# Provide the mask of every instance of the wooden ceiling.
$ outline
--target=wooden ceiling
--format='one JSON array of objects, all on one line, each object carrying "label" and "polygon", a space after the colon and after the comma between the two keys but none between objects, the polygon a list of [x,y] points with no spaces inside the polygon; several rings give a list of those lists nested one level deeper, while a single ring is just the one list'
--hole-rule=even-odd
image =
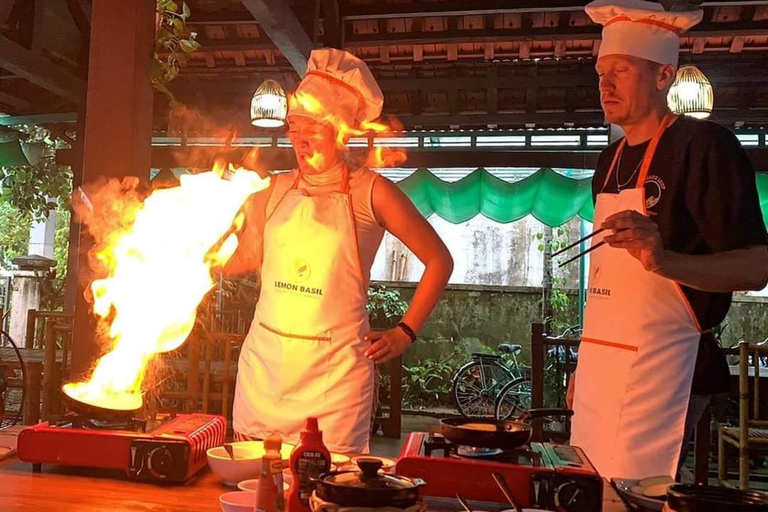
[{"label": "wooden ceiling", "polygon": [[[321,46],[344,47],[366,61],[377,77],[385,94],[385,114],[397,117],[406,128],[517,128],[525,126],[602,125],[593,63],[600,44],[600,27],[591,23],[582,10],[587,0],[415,0],[208,0],[186,0],[193,14],[189,20],[203,48],[192,56],[170,87],[179,100],[208,114],[215,122],[250,130],[247,116],[250,96],[264,78],[275,78],[289,91],[295,87],[309,48]],[[0,11],[0,58],[0,111],[15,115],[72,112],[82,97],[87,53],[88,0],[18,0]],[[768,0],[721,0],[701,3],[705,19],[682,40],[681,63],[694,63],[710,78],[715,89],[715,119],[728,125],[763,126],[768,120],[768,60]],[[158,133],[168,130],[167,99],[158,95],[155,104],[155,125]],[[18,54],[18,45],[24,46],[26,53]],[[30,15],[29,4],[38,6]]]}]

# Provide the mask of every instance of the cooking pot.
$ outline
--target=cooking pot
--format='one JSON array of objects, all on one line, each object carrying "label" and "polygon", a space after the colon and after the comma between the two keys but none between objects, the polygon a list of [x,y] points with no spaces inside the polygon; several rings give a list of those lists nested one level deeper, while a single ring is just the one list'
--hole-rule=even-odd
[{"label": "cooking pot", "polygon": [[755,491],[745,491],[720,487],[685,485],[681,484],[672,486],[667,490],[667,509],[672,512],[761,512],[768,511],[768,494]]},{"label": "cooking pot", "polygon": [[387,507],[406,508],[415,505],[419,500],[419,488],[426,484],[423,480],[388,474],[381,472],[382,464],[381,459],[360,457],[355,460],[361,471],[337,471],[325,473],[315,479],[317,496],[321,500],[339,505],[343,507],[363,507],[370,508]]}]

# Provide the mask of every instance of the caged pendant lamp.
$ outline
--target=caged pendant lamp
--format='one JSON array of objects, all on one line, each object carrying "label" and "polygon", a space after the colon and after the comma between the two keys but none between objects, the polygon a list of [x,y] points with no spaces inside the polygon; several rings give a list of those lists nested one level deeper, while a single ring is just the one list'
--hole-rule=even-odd
[{"label": "caged pendant lamp", "polygon": [[287,114],[287,101],[286,96],[281,86],[275,80],[266,79],[258,88],[254,93],[251,102],[251,122],[254,126],[266,128],[276,128],[284,125]]},{"label": "caged pendant lamp", "polygon": [[713,89],[708,79],[697,67],[691,65],[681,66],[677,72],[675,81],[670,89],[667,99],[669,108],[674,113],[680,115],[687,115],[695,118],[702,119],[709,117],[713,109]]}]

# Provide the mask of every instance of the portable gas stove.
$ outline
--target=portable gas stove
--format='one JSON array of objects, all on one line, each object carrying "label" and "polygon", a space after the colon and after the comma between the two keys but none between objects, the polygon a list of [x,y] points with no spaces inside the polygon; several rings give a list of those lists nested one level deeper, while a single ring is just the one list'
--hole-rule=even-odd
[{"label": "portable gas stove", "polygon": [[506,503],[506,499],[491,476],[495,471],[504,475],[515,498],[522,506],[569,512],[601,512],[603,481],[580,448],[546,443],[531,443],[520,449],[508,451],[480,449],[453,445],[442,436],[416,432],[409,434],[401,451],[395,470],[396,474],[425,480],[427,484],[421,491],[422,496],[455,497],[457,493],[466,499],[490,502]]},{"label": "portable gas stove", "polygon": [[206,450],[223,444],[227,428],[226,419],[221,416],[202,414],[173,414],[158,416],[158,420],[149,423],[145,420],[134,419],[118,422],[102,421],[68,413],[63,420],[55,424],[41,423],[27,428],[20,432],[18,439],[18,456],[23,461],[32,463],[35,471],[40,471],[42,464],[50,464],[124,470],[130,479],[146,481],[183,483],[190,479],[207,464]]}]

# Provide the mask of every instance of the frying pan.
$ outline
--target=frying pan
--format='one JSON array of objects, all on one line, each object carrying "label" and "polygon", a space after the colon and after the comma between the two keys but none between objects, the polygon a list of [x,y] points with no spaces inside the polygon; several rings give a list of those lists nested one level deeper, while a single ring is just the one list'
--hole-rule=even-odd
[{"label": "frying pan", "polygon": [[136,418],[137,414],[140,410],[141,406],[131,409],[112,409],[98,406],[81,401],[73,397],[68,393],[66,384],[61,388],[63,401],[69,410],[85,417],[95,419],[106,421],[127,421]]},{"label": "frying pan", "polygon": [[511,450],[518,448],[529,442],[532,434],[532,426],[526,422],[529,419],[555,415],[572,414],[572,412],[561,409],[532,409],[524,413],[525,421],[520,419],[508,420],[498,420],[482,418],[458,418],[444,419],[440,421],[442,435],[449,441],[455,444],[472,447]]}]

